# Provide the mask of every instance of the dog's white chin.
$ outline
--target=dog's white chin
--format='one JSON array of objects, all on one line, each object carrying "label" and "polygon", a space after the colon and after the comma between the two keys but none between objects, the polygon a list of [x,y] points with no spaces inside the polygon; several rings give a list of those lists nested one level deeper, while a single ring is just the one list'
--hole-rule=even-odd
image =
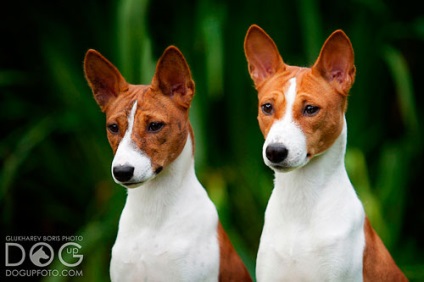
[{"label": "dog's white chin", "polygon": [[269,160],[265,159],[264,160],[266,165],[274,171],[274,172],[279,173],[285,173],[293,171],[302,167],[306,165],[309,161],[310,160],[309,157],[305,157],[305,158],[297,162],[284,162],[280,164],[271,163]]},{"label": "dog's white chin", "polygon": [[290,172],[298,168],[299,167],[287,167],[271,165],[269,166],[274,172],[281,173],[285,173]]},{"label": "dog's white chin", "polygon": [[140,187],[144,185],[143,184],[146,182],[142,182],[138,183],[117,183],[119,184],[125,188],[130,189],[135,189]]},{"label": "dog's white chin", "polygon": [[115,179],[115,182],[125,188],[130,189],[136,189],[144,185],[149,182],[155,178],[157,174],[155,173],[153,173],[153,174],[145,178],[141,179],[134,179],[130,182],[124,183],[120,182]]}]

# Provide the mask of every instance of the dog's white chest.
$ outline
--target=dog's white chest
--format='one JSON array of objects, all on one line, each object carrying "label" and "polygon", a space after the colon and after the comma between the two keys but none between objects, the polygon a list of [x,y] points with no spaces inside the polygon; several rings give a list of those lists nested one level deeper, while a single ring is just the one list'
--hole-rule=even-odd
[{"label": "dog's white chest", "polygon": [[218,252],[218,246],[216,236],[197,238],[188,234],[184,234],[172,228],[170,229],[164,229],[162,233],[158,233],[154,230],[143,230],[138,234],[126,235],[120,233],[112,250],[111,273],[112,281],[216,281],[218,274],[219,263]]},{"label": "dog's white chest", "polygon": [[[316,197],[319,198],[314,206],[309,205],[307,197],[287,194],[283,191],[274,191],[270,199],[265,216],[265,223],[261,238],[257,260],[257,266],[256,270],[258,281],[362,281],[362,256],[364,243],[363,222],[364,217],[362,207],[353,190],[345,192],[338,186],[338,190],[333,191],[329,189]],[[333,203],[336,198],[339,203]]]},{"label": "dog's white chest", "polygon": [[[179,188],[178,194],[169,193],[170,188],[176,188],[171,186],[151,187],[142,187],[129,191],[128,197],[120,219],[118,235],[112,250],[112,256],[110,272],[112,281],[217,281],[219,272],[219,244],[217,234],[218,216],[215,208],[204,190],[193,176],[184,186]],[[163,189],[167,191],[164,195],[158,194],[152,199],[140,194],[153,189]]]}]

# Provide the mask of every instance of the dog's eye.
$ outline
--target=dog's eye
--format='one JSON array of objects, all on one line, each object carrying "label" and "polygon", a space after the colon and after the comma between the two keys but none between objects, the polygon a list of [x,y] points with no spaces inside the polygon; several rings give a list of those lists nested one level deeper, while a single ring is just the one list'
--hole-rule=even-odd
[{"label": "dog's eye", "polygon": [[119,132],[119,128],[118,124],[114,123],[107,125],[107,129],[108,129],[110,133],[115,134],[117,134]]},{"label": "dog's eye", "polygon": [[273,106],[271,103],[266,103],[261,106],[262,112],[266,115],[271,115],[273,112],[274,111]]},{"label": "dog's eye", "polygon": [[303,115],[305,116],[309,116],[310,117],[314,116],[319,112],[320,108],[317,106],[310,105],[306,105],[303,111]]},{"label": "dog's eye", "polygon": [[156,132],[160,131],[163,128],[164,124],[163,122],[153,122],[149,123],[148,127],[148,131],[153,133]]}]

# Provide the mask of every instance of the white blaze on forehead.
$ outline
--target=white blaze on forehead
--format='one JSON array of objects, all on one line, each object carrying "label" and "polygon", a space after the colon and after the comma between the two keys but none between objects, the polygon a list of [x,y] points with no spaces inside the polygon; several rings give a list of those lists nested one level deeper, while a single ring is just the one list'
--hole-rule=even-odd
[{"label": "white blaze on forehead", "polygon": [[274,122],[266,138],[263,148],[263,157],[266,164],[271,166],[271,162],[266,158],[266,149],[269,144],[282,144],[288,149],[288,155],[282,165],[289,167],[297,167],[304,164],[307,160],[306,155],[307,155],[306,140],[304,133],[300,127],[293,118],[293,106],[296,98],[297,88],[296,78],[292,78],[288,81],[289,85],[288,90],[284,92],[286,104],[285,103],[284,115],[281,119]]},{"label": "white blaze on forehead", "polygon": [[289,81],[289,87],[287,91],[288,92],[285,92],[286,105],[286,109],[285,118],[292,120],[293,116],[293,106],[296,96],[296,86],[297,86],[295,78],[291,78]]},{"label": "white blaze on forehead", "polygon": [[[150,158],[143,153],[137,146],[134,142],[131,137],[134,129],[134,124],[137,107],[137,100],[133,105],[130,113],[128,117],[128,126],[125,134],[119,145],[114,157],[112,164],[112,176],[113,174],[113,168],[120,166],[130,166],[134,167],[134,173],[133,177],[129,182],[142,182],[146,180],[152,176],[153,172],[151,163]],[[114,178],[115,182],[119,182]]]},{"label": "white blaze on forehead", "polygon": [[130,114],[128,118],[128,125],[127,132],[130,136],[132,134],[135,117],[135,115],[137,108],[137,101],[135,101],[131,110]]},{"label": "white blaze on forehead", "polygon": [[113,167],[121,165],[131,164],[131,160],[134,156],[136,151],[137,151],[137,147],[131,139],[136,111],[137,107],[137,102],[135,102],[128,117],[127,129],[125,134],[119,145],[113,161]]}]

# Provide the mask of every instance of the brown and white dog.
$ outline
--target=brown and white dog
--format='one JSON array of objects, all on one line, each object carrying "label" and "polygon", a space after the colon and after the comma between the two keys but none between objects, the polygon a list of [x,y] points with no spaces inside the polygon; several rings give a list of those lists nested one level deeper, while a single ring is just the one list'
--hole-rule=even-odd
[{"label": "brown and white dog", "polygon": [[265,222],[261,238],[257,259],[256,272],[258,281],[405,281],[406,278],[400,270],[367,219],[362,205],[356,194],[345,169],[344,158],[346,147],[347,129],[345,115],[348,93],[355,79],[354,53],[350,40],[343,31],[338,30],[331,34],[322,47],[319,57],[311,68],[292,66],[285,64],[273,40],[258,26],[252,24],[247,33],[244,44],[250,75],[258,92],[259,104],[258,122],[265,139],[263,150],[263,157],[265,164],[275,171],[275,185],[265,213]]},{"label": "brown and white dog", "polygon": [[85,76],[93,92],[95,100],[106,115],[107,136],[114,153],[112,165],[112,174],[115,181],[128,189],[127,199],[120,220],[117,238],[112,250],[110,273],[112,281],[252,281],[243,263],[235,251],[219,221],[216,209],[206,192],[196,177],[194,167],[194,140],[193,131],[189,121],[189,109],[194,93],[194,85],[189,68],[181,52],[175,47],[171,46],[166,49],[158,62],[151,85],[134,85],[127,83],[116,67],[95,50],[88,50],[84,63]]}]

